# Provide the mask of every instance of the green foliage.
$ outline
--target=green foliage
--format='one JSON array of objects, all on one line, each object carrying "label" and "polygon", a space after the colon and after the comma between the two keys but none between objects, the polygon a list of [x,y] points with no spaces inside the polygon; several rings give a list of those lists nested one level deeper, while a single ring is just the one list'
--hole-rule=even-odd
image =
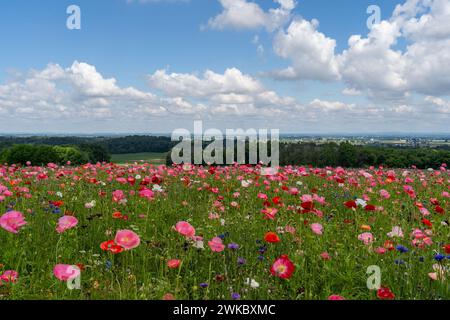
[{"label": "green foliage", "polygon": [[89,155],[87,152],[83,151],[76,147],[70,146],[59,146],[37,145],[14,145],[11,147],[3,150],[0,154],[0,160],[2,163],[17,164],[25,165],[28,161],[35,165],[45,165],[49,163],[65,164],[69,161],[73,164],[81,164],[89,162]]},{"label": "green foliage", "polygon": [[420,168],[437,168],[443,163],[450,163],[450,151],[445,149],[388,147],[380,146],[376,147],[372,146],[357,146],[346,142],[341,144],[331,143],[317,145],[313,143],[302,143],[292,144],[284,143],[280,145],[280,165],[310,165],[318,167],[329,166],[341,166],[350,168],[374,166],[382,165],[393,168],[406,168],[414,165]]}]

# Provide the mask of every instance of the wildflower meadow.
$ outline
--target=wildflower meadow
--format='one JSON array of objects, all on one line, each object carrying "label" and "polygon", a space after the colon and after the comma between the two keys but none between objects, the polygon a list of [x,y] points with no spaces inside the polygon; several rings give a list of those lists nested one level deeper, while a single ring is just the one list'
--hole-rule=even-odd
[{"label": "wildflower meadow", "polygon": [[[445,164],[437,170],[367,168],[346,170],[342,168],[283,167],[273,176],[261,176],[258,166],[235,165],[226,167],[178,166],[169,167],[140,163],[121,165],[102,163],[74,167],[51,164],[37,168],[29,162],[28,166],[0,166],[0,299],[128,299],[251,300],[402,299],[450,299],[448,276],[450,249],[448,212],[450,207],[450,176]],[[374,287],[368,286],[371,275],[368,270],[371,266],[380,271]]]}]

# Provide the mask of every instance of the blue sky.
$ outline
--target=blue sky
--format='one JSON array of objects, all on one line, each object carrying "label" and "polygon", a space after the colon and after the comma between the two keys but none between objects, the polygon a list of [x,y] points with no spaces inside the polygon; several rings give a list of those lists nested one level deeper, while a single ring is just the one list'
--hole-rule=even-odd
[{"label": "blue sky", "polygon": [[[243,124],[258,127],[275,126],[285,132],[373,132],[390,131],[449,132],[447,124],[450,108],[447,71],[448,65],[450,30],[445,9],[449,1],[393,0],[372,1],[360,0],[263,0],[259,1],[239,0],[142,1],[138,0],[46,0],[42,1],[4,0],[0,5],[0,114],[11,119],[11,126],[0,131],[5,132],[105,132],[168,132],[200,118],[212,126],[227,126],[233,128]],[[81,30],[67,30],[66,25],[66,8],[73,3],[81,8]],[[370,31],[365,23],[369,16],[366,12],[368,5],[379,5],[383,22]],[[413,66],[428,59],[436,65],[416,71]],[[272,10],[281,10],[282,21],[275,20]],[[349,46],[351,35],[360,35],[359,40]],[[186,89],[205,87],[194,95]],[[429,18],[426,24],[419,24],[421,16]],[[433,47],[439,48],[442,54],[437,56]],[[213,73],[211,77],[204,75],[207,70]],[[416,72],[423,76],[419,83]],[[114,86],[107,81],[115,78]],[[399,14],[393,14],[397,5]]]}]

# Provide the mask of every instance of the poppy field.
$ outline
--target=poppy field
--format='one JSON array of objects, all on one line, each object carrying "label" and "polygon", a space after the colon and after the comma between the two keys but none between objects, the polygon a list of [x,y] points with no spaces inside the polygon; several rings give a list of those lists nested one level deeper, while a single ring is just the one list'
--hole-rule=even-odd
[{"label": "poppy field", "polygon": [[[449,220],[450,198],[450,172],[445,164],[435,170],[370,168],[360,169],[297,167],[291,166],[283,167],[273,176],[262,176],[258,167],[236,165],[224,167],[178,166],[169,167],[139,162],[126,165],[103,163],[78,166],[50,164],[44,167],[26,166],[0,166],[0,300],[51,299],[224,300],[336,300],[449,299],[450,233]],[[369,288],[368,282],[377,283],[367,271],[374,266],[380,270],[377,288]],[[79,278],[79,286],[71,287],[67,283]]]}]

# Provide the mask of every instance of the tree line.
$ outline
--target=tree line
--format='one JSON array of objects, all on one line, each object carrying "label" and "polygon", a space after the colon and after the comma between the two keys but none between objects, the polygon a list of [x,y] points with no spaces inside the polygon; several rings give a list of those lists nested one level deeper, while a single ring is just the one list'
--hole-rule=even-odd
[{"label": "tree line", "polygon": [[[392,168],[408,168],[414,166],[421,169],[432,168],[438,168],[444,163],[450,163],[450,148],[442,147],[437,148],[423,147],[392,147],[384,145],[371,146],[355,145],[348,142],[339,143],[331,142],[322,144],[310,143],[290,143],[282,142],[279,149],[280,163],[281,166],[292,165],[310,165],[316,167],[334,166],[335,167],[340,166],[350,168],[359,168],[373,166],[384,166]],[[169,152],[166,158],[166,164],[171,166],[172,162],[171,153]],[[246,163],[248,163],[249,158],[247,141],[245,151]],[[270,157],[270,143],[266,146]],[[225,152],[223,158],[223,163],[227,163]],[[235,147],[235,162],[237,152]],[[190,163],[193,163],[193,155]]]},{"label": "tree line", "polygon": [[[46,164],[51,162],[63,164],[70,161],[74,164],[104,162],[109,162],[112,154],[155,152],[167,154],[166,164],[171,165],[171,150],[178,142],[171,141],[170,137],[160,136],[135,136],[120,137],[47,137],[43,136],[27,137],[0,137],[0,163],[23,164],[29,161],[36,165]],[[383,145],[354,145],[348,142],[338,143],[332,142],[319,144],[313,143],[294,143],[280,142],[280,165],[311,165],[316,167],[333,166],[340,166],[352,168],[384,165],[393,168],[406,168],[414,165],[420,168],[437,168],[443,163],[450,163],[450,147],[442,146],[434,148],[428,147],[395,147]],[[246,159],[249,159],[247,142],[246,149]],[[270,150],[270,145],[266,148]],[[226,159],[224,154],[224,164]],[[203,147],[207,146],[206,142]]]},{"label": "tree line", "polygon": [[379,166],[381,165],[392,168],[407,168],[413,166],[423,169],[430,168],[439,168],[442,163],[450,163],[450,150],[446,148],[414,147],[365,146],[356,145],[346,142],[339,144],[332,142],[324,144],[304,143],[284,143],[280,144],[280,165],[312,165],[317,167],[332,166],[341,166],[351,168],[374,166]]}]

